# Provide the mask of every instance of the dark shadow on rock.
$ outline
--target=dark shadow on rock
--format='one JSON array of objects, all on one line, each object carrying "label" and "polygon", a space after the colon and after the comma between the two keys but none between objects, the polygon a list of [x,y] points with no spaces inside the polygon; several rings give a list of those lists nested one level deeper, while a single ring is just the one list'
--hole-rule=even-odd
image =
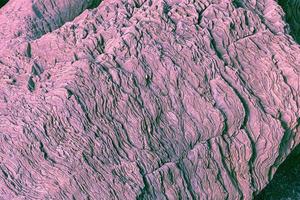
[{"label": "dark shadow on rock", "polygon": [[99,5],[102,1],[103,0],[94,0],[88,8],[88,9],[92,9],[98,7]]},{"label": "dark shadow on rock", "polygon": [[291,153],[287,158],[279,167],[270,183],[253,199],[255,200],[293,200],[300,199],[300,145],[298,145]]},{"label": "dark shadow on rock", "polygon": [[8,4],[8,0],[0,0],[0,8],[3,7],[7,2]]},{"label": "dark shadow on rock", "polygon": [[243,2],[240,0],[232,0],[232,3],[235,8],[244,8]]},{"label": "dark shadow on rock", "polygon": [[297,43],[300,43],[300,0],[277,0],[278,4],[282,7],[285,13],[285,20],[289,25],[290,32],[289,34],[294,38]]}]

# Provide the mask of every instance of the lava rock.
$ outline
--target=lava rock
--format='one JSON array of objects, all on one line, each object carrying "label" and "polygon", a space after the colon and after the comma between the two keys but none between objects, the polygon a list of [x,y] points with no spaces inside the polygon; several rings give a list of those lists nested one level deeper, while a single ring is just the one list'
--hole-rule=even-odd
[{"label": "lava rock", "polygon": [[83,0],[11,0],[0,12],[0,176],[0,198],[5,199],[120,199],[124,200],[141,199],[251,199],[268,184],[279,166],[300,141],[299,128],[299,107],[300,47],[286,29],[284,9],[274,0],[195,0],[105,0],[99,1]]}]

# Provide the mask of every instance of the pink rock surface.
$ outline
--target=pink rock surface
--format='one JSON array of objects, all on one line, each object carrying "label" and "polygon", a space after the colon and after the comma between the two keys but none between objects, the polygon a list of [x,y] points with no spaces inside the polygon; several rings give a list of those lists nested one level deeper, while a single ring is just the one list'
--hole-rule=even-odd
[{"label": "pink rock surface", "polygon": [[120,199],[124,200],[143,199],[250,199],[266,186],[283,160],[299,142],[299,80],[300,48],[287,31],[282,8],[273,0],[105,0],[101,1],[83,0],[10,0],[0,11],[0,198],[5,199]]}]

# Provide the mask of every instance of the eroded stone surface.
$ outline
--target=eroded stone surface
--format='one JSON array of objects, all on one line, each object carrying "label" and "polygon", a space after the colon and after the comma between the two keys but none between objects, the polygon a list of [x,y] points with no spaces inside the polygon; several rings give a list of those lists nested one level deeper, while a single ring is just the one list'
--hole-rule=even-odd
[{"label": "eroded stone surface", "polygon": [[250,199],[268,183],[278,166],[299,142],[299,80],[300,48],[287,33],[283,9],[273,0],[242,1],[218,0],[104,0],[100,2],[72,0],[37,0],[30,2],[23,0],[12,0],[0,10],[0,93],[0,158],[0,197],[7,199],[204,199]]}]

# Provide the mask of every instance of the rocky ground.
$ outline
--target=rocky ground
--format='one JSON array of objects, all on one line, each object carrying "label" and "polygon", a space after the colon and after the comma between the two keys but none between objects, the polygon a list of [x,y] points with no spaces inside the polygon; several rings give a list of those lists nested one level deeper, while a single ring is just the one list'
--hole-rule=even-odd
[{"label": "rocky ground", "polygon": [[280,1],[268,0],[52,0],[10,0],[0,11],[0,199],[93,199],[98,200],[207,199],[218,200],[253,199],[270,181],[279,166],[300,141],[299,128],[299,107],[300,49],[297,43],[297,18],[289,17],[297,15],[298,1],[288,1],[290,6],[286,6]]}]

